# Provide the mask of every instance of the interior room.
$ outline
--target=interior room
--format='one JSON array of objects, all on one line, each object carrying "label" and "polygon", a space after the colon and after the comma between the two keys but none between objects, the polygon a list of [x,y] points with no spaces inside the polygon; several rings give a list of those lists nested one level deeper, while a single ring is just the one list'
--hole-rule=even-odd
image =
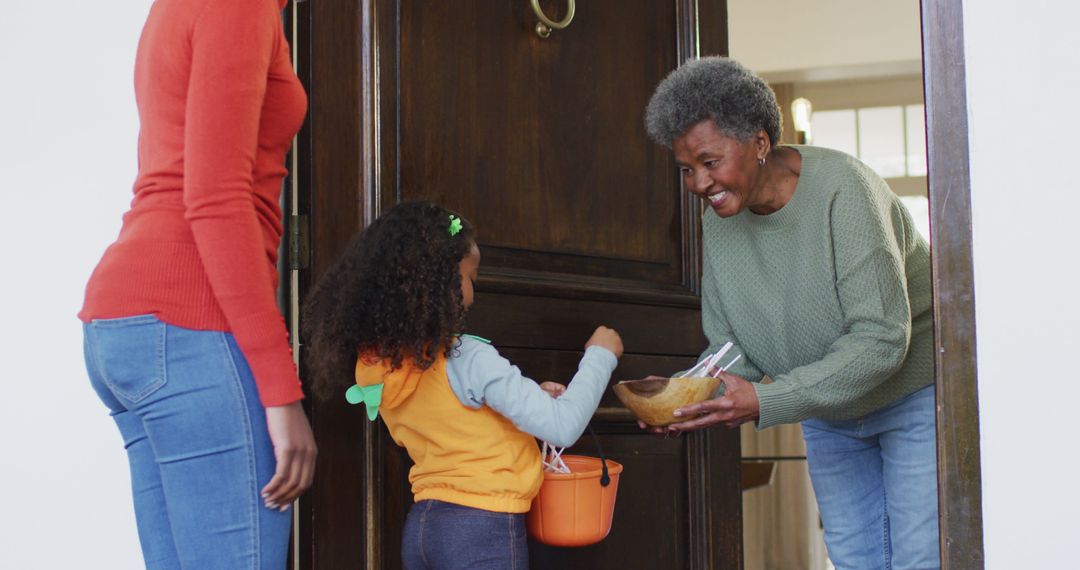
[{"label": "interior room", "polygon": [[[707,346],[701,319],[701,200],[685,191],[672,152],[648,139],[642,117],[652,91],[670,72],[697,56],[723,53],[743,62],[772,86],[784,114],[784,142],[840,149],[869,164],[901,199],[931,243],[941,567],[955,569],[1067,568],[1073,563],[1076,458],[1068,452],[1079,389],[1074,363],[1080,268],[1070,254],[1080,193],[1068,170],[1072,131],[1064,105],[1046,102],[1080,89],[1074,28],[1080,9],[1069,3],[1022,5],[1008,1],[578,0],[567,23],[568,1],[288,0],[280,21],[309,108],[285,166],[279,300],[297,360],[304,358],[299,303],[352,237],[397,203],[424,198],[468,214],[484,252],[468,331],[489,339],[530,378],[566,382],[575,372],[585,341],[597,323],[619,330],[626,348],[611,382],[688,369]],[[0,112],[8,221],[0,229],[8,248],[2,347],[10,392],[0,405],[5,449],[0,478],[10,492],[0,527],[0,568],[143,568],[127,454],[112,418],[88,380],[79,310],[93,266],[118,235],[139,166],[140,121],[132,78],[143,25],[154,5],[188,0],[117,0],[101,3],[38,0],[10,5],[0,61],[8,72]],[[570,548],[529,543],[531,568],[829,569],[829,562],[799,426],[716,428],[664,438],[639,429],[635,415],[608,389],[590,423],[597,436],[585,436],[566,453],[604,456],[623,465],[610,533],[595,545]],[[314,484],[294,505],[287,566],[294,569],[401,568],[402,528],[413,498],[408,480],[409,458],[387,431],[342,398],[303,402],[320,452]]]},{"label": "interior room", "polygon": [[[871,164],[909,209],[924,237],[929,238],[929,207],[927,191],[921,31],[918,4],[898,2],[876,5],[859,2],[832,2],[821,6],[787,0],[764,3],[738,0],[728,2],[731,56],[744,62],[768,81],[785,113],[784,142],[836,148]],[[823,531],[806,464],[805,447],[799,425],[782,425],[761,432],[748,425],[741,426],[743,489],[743,537],[745,569],[831,568],[823,538]]]}]

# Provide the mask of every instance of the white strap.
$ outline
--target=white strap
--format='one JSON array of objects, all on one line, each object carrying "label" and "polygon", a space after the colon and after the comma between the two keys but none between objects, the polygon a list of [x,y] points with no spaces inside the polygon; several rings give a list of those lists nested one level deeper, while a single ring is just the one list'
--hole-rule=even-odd
[{"label": "white strap", "polygon": [[566,448],[559,448],[544,441],[542,447],[542,464],[545,471],[559,473],[570,473],[570,470],[561,457]]}]

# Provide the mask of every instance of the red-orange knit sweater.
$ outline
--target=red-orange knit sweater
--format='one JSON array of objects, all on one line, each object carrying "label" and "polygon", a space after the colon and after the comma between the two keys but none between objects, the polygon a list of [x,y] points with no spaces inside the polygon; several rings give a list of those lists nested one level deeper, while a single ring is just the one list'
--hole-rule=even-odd
[{"label": "red-orange knit sweater", "polygon": [[276,304],[276,259],[282,228],[279,200],[286,152],[306,112],[306,95],[293,71],[280,17],[285,0],[157,0],[152,6],[139,43],[135,68],[135,91],[141,125],[138,148],[139,168],[132,201],[117,241],[109,247],[89,281],[80,320],[151,314],[170,324],[191,329],[232,331],[254,374],[263,406],[276,406],[293,402],[303,397],[282,318]]}]

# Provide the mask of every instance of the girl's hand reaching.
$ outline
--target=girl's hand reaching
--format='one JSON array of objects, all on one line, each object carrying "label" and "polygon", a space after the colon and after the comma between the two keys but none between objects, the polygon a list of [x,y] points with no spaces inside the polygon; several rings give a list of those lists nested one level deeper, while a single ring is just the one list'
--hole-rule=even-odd
[{"label": "girl's hand reaching", "polygon": [[599,326],[594,332],[590,339],[585,343],[585,348],[595,345],[610,350],[618,359],[623,355],[623,345],[620,335],[614,330],[604,326]]},{"label": "girl's hand reaching", "polygon": [[540,384],[540,388],[549,394],[553,398],[557,398],[563,394],[566,390],[566,386],[555,382],[547,381]]},{"label": "girl's hand reaching", "polygon": [[[599,326],[595,331],[585,346],[587,348],[594,345],[602,347],[612,352],[617,358],[622,356],[623,348],[621,338],[617,332],[612,329],[603,326]],[[539,387],[553,398],[558,398],[567,390],[566,386],[556,382],[547,381],[540,383]]]}]

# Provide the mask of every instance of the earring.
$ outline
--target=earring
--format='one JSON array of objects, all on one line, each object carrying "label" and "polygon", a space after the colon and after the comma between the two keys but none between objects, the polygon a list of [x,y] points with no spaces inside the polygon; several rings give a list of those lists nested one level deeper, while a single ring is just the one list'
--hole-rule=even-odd
[{"label": "earring", "polygon": [[764,166],[766,161],[765,157],[761,157],[758,162],[759,164],[759,166]]}]

